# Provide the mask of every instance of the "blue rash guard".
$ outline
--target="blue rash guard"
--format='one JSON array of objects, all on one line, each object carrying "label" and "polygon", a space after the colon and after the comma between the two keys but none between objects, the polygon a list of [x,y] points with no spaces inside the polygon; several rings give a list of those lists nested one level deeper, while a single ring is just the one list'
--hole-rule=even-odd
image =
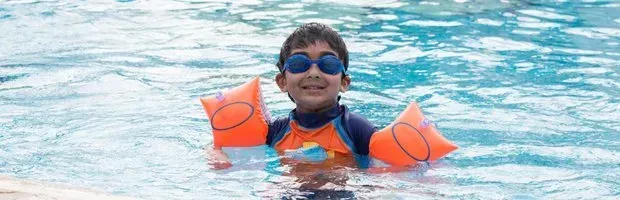
[{"label": "blue rash guard", "polygon": [[304,113],[296,112],[296,108],[292,110],[289,116],[278,118],[269,124],[268,133],[265,143],[273,148],[274,138],[282,138],[287,131],[285,130],[290,128],[290,124],[291,118],[297,122],[302,127],[306,129],[313,129],[321,127],[335,119],[340,117],[340,122],[346,134],[353,144],[354,153],[365,156],[369,154],[369,145],[372,134],[378,130],[374,125],[361,115],[355,113],[349,112],[347,106],[337,104],[326,112],[320,113]]}]

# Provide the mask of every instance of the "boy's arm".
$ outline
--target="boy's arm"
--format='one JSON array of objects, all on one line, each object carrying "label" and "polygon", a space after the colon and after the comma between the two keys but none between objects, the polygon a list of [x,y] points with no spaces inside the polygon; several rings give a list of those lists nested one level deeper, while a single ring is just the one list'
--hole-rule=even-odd
[{"label": "boy's arm", "polygon": [[268,110],[264,105],[262,98],[258,77],[253,80],[224,92],[219,92],[212,96],[199,99],[209,119],[213,134],[213,144],[217,147],[246,147],[263,145],[267,134],[270,119]]},{"label": "boy's arm", "polygon": [[[361,155],[369,155],[384,162],[393,166],[410,166],[420,162],[434,161],[459,148],[450,141],[443,137],[435,127],[430,120],[426,119],[415,102],[410,104],[400,116],[391,124],[380,131],[363,117],[354,113],[350,113],[346,122],[351,137],[354,141],[357,153]],[[404,169],[399,167],[390,167],[389,170],[394,170],[398,171]]]},{"label": "boy's arm", "polygon": [[272,145],[273,140],[278,134],[282,134],[283,132],[282,130],[286,128],[290,121],[288,117],[281,117],[269,123],[267,136],[266,137],[265,144],[271,147]]},{"label": "boy's arm", "polygon": [[430,120],[425,117],[420,109],[414,101],[396,118],[392,124],[373,134],[370,140],[369,151],[371,156],[393,166],[412,166],[419,162],[431,162],[437,160],[458,148],[458,146],[454,144],[446,138],[442,136]]}]

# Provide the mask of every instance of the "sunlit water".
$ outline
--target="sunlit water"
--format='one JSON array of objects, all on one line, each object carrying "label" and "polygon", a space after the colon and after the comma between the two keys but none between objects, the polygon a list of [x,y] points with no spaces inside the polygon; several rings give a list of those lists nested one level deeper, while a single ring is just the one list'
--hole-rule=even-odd
[{"label": "sunlit water", "polygon": [[344,94],[342,102],[380,127],[387,126],[410,101],[417,101],[446,137],[462,148],[429,167],[394,173],[370,174],[361,169],[346,170],[348,197],[360,198],[541,199],[618,199],[620,194],[620,2],[616,1],[406,1],[208,1],[12,1],[0,0],[0,174],[98,189],[116,194],[151,199],[281,198],[302,195],[294,177],[281,175],[287,166],[279,166],[274,152],[265,147],[227,150],[235,166],[226,170],[212,170],[204,151],[212,146],[211,128],[198,99],[260,76],[266,102],[273,115],[282,117],[294,106],[273,82],[280,45],[295,28],[306,22],[316,21],[330,24],[342,34],[351,52],[352,89]]}]

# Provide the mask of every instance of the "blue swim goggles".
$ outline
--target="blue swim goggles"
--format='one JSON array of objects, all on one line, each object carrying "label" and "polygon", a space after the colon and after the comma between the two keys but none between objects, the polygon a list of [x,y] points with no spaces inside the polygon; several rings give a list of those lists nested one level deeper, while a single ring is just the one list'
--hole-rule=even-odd
[{"label": "blue swim goggles", "polygon": [[326,55],[317,60],[312,60],[305,55],[300,54],[296,54],[288,58],[284,66],[284,71],[288,70],[292,73],[302,73],[307,71],[313,64],[317,64],[317,65],[321,71],[327,74],[334,75],[344,71],[344,66],[342,62],[336,56],[332,55]]}]

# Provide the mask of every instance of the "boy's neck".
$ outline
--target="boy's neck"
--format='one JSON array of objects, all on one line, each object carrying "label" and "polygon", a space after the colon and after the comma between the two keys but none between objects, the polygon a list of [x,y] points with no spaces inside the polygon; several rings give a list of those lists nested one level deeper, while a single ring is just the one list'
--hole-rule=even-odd
[{"label": "boy's neck", "polygon": [[295,119],[302,127],[309,128],[316,128],[320,127],[329,122],[335,118],[340,114],[340,107],[338,103],[336,103],[331,106],[320,110],[317,112],[304,112],[297,107],[294,111]]}]

